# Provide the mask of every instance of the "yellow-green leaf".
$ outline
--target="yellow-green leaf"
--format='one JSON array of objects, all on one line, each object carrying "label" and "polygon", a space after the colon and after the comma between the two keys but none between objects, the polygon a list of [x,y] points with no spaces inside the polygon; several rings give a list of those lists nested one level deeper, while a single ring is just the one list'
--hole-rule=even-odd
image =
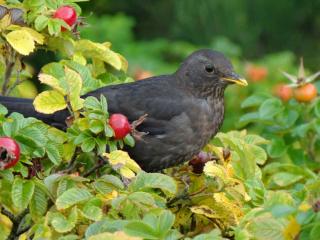
[{"label": "yellow-green leaf", "polygon": [[141,171],[140,167],[135,161],[131,159],[127,152],[126,152],[119,150],[115,150],[117,151],[113,151],[110,153],[104,153],[103,155],[107,157],[109,162],[113,167],[115,169],[119,170],[121,175],[127,178],[133,178],[137,172]]},{"label": "yellow-green leaf", "polygon": [[23,27],[22,30],[24,30],[28,32],[32,37],[34,41],[41,45],[44,43],[44,36],[38,32],[32,29],[27,27]]},{"label": "yellow-green leaf", "polygon": [[218,177],[225,183],[227,183],[229,177],[225,168],[221,165],[215,163],[211,161],[209,162],[207,162],[205,166],[203,172],[204,170],[205,175],[212,177]]},{"label": "yellow-green leaf", "polygon": [[121,70],[125,72],[127,71],[128,67],[128,62],[122,55],[118,54],[119,57],[121,61]]},{"label": "yellow-green leaf", "polygon": [[11,18],[9,14],[6,14],[0,21],[0,27],[1,31],[6,29],[11,23]]},{"label": "yellow-green leaf", "polygon": [[67,106],[64,97],[60,92],[53,90],[48,90],[50,91],[45,91],[39,94],[35,99],[33,103],[34,107],[35,107],[36,111],[47,114],[51,114],[55,112],[66,108]]},{"label": "yellow-green leaf", "polygon": [[68,85],[68,94],[70,98],[70,103],[73,111],[76,111],[82,108],[83,106],[84,99],[82,99],[80,98],[80,94],[82,86],[82,79],[80,75],[81,74],[79,74],[73,70],[67,67],[65,67],[65,71],[66,81]]},{"label": "yellow-green leaf", "polygon": [[299,235],[301,228],[300,224],[297,222],[296,218],[295,218],[291,216],[290,218],[290,222],[289,223],[284,230],[283,233],[285,239],[296,239]]},{"label": "yellow-green leaf", "polygon": [[39,81],[50,86],[55,90],[56,90],[60,92],[64,95],[66,94],[65,90],[60,86],[60,84],[59,80],[51,75],[43,73],[41,73],[38,75]]},{"label": "yellow-green leaf", "polygon": [[33,38],[31,34],[28,31],[24,30],[17,30],[9,33],[5,36],[10,45],[19,53],[23,55],[28,55],[33,51],[35,47],[35,43]]},{"label": "yellow-green leaf", "polygon": [[121,59],[120,58],[118,54],[111,50],[105,45],[100,43],[96,43],[89,40],[79,40],[76,44],[76,51],[81,53],[85,56],[89,58],[96,58],[105,62],[109,64],[115,68],[115,69],[120,70],[122,65]]},{"label": "yellow-green leaf", "polygon": [[89,240],[98,240],[102,239],[117,240],[119,239],[124,240],[142,240],[142,238],[138,237],[133,237],[129,236],[123,232],[121,231],[117,231],[113,233],[107,232],[97,234],[90,237],[89,236]]},{"label": "yellow-green leaf", "polygon": [[72,56],[72,60],[80,64],[85,66],[87,63],[86,59],[84,58],[82,54],[78,53],[76,53]]},{"label": "yellow-green leaf", "polygon": [[198,214],[203,215],[209,218],[221,218],[221,216],[214,211],[214,210],[209,207],[205,205],[202,205],[198,206],[194,206],[189,209],[194,213]]}]

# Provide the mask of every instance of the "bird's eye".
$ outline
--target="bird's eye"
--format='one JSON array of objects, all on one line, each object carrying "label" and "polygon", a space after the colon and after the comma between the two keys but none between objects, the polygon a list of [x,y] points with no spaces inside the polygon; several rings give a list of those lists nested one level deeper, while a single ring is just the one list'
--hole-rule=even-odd
[{"label": "bird's eye", "polygon": [[206,72],[210,73],[214,72],[214,67],[211,65],[206,65],[205,68]]}]

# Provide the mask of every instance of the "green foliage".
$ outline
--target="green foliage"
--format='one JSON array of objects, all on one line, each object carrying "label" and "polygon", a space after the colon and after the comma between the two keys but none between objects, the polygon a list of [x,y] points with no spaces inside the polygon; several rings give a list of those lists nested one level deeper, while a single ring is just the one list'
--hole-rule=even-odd
[{"label": "green foliage", "polygon": [[[3,66],[1,72],[10,71],[9,76],[4,74],[2,94],[7,95],[21,82],[33,76],[25,66],[22,55],[28,55],[40,48],[53,51],[63,58],[42,66],[38,79],[47,88],[34,99],[35,110],[44,113],[52,113],[66,108],[70,112],[65,133],[34,118],[26,118],[18,113],[7,114],[7,109],[0,104],[0,136],[8,136],[16,140],[21,148],[21,160],[12,168],[0,171],[0,240],[11,236],[22,239],[126,239],[130,240],[147,239],[282,239],[317,239],[319,235],[320,183],[318,161],[320,102],[318,98],[308,104],[301,104],[293,100],[286,104],[266,93],[250,96],[242,103],[243,111],[251,110],[239,119],[240,126],[259,124],[256,128],[261,131],[261,136],[249,133],[245,130],[220,133],[203,149],[214,157],[204,165],[203,173],[197,175],[188,164],[166,170],[162,173],[147,173],[123,150],[125,145],[134,146],[134,138],[130,134],[121,140],[115,140],[113,130],[109,124],[108,104],[105,97],[82,97],[85,93],[110,84],[133,81],[126,74],[128,65],[124,57],[112,50],[110,41],[100,43],[85,39],[79,39],[77,28],[81,24],[81,19],[71,27],[60,20],[51,18],[55,10],[62,5],[71,5],[80,16],[82,9],[72,0],[47,1],[41,0],[26,0],[22,1],[8,1],[8,9],[17,8],[24,12],[23,25],[14,24],[16,20],[6,13],[0,20],[1,50]],[[131,33],[132,22],[122,16],[104,18],[101,21],[113,21],[119,25],[126,25],[123,34],[128,42],[123,52],[140,59],[136,63],[147,62],[153,67],[158,65],[160,69],[173,69],[173,64],[164,63],[163,52],[169,53],[176,64],[183,56],[195,49],[194,45],[182,42],[157,41],[150,44],[152,51],[145,51],[146,42],[141,42],[134,48]],[[277,77],[275,69],[280,66],[290,70],[294,59],[291,53],[285,53],[268,56],[261,60],[268,65],[270,78]],[[216,49],[222,49],[235,59],[238,67],[244,65],[236,60],[241,54],[240,48],[224,37],[219,37],[212,44]],[[144,57],[137,54],[137,48],[144,49]],[[237,104],[244,96],[236,93]],[[248,90],[264,88],[263,84]],[[312,139],[311,144],[304,139]],[[115,31],[110,28],[107,33]]]},{"label": "green foliage", "polygon": [[317,149],[320,143],[318,138],[319,130],[319,119],[317,115],[317,108],[319,104],[319,97],[309,104],[303,104],[299,103],[295,100],[291,100],[287,103],[282,102],[280,99],[266,95],[253,95],[246,99],[242,104],[242,108],[250,108],[250,112],[241,117],[239,123],[243,126],[250,123],[260,123],[262,135],[271,140],[270,144],[266,148],[269,155],[275,159],[282,159],[287,162],[285,159],[290,159],[289,161],[299,166],[307,166],[313,169],[319,168],[315,162],[319,161],[318,157],[319,153]]}]

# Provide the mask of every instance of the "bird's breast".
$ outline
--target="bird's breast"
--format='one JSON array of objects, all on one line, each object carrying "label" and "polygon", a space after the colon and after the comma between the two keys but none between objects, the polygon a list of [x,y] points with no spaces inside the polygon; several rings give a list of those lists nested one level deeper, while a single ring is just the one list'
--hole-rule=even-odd
[{"label": "bird's breast", "polygon": [[198,131],[202,133],[202,136],[198,136],[201,138],[202,143],[202,147],[206,145],[213,136],[217,133],[221,126],[223,122],[224,116],[224,102],[222,97],[222,99],[208,98],[203,104],[202,109],[202,113],[198,116],[201,123],[201,129]]}]

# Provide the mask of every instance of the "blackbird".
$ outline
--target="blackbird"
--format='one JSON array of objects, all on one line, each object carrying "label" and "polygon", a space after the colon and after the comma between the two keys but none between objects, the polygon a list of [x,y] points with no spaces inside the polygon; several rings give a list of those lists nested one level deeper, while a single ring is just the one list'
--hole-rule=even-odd
[{"label": "blackbird", "polygon": [[[204,49],[195,52],[185,59],[176,72],[170,75],[151,77],[141,81],[104,87],[84,95],[83,97],[92,96],[99,98],[101,94],[107,98],[109,113],[121,113],[127,116],[131,122],[146,114],[146,119],[137,127],[138,131],[147,133],[141,139],[137,139],[134,147],[126,149],[131,157],[146,171],[156,171],[179,164],[190,159],[200,151],[217,132],[221,126],[224,118],[224,90],[230,84],[235,83],[246,86],[247,82],[234,72],[233,67],[229,60],[220,52]],[[0,103],[6,106],[10,112],[19,112],[29,117],[35,117],[55,127],[64,128],[66,119],[69,115],[67,110],[60,111],[49,115],[37,113],[32,104],[32,100],[8,97],[0,97]]]}]

